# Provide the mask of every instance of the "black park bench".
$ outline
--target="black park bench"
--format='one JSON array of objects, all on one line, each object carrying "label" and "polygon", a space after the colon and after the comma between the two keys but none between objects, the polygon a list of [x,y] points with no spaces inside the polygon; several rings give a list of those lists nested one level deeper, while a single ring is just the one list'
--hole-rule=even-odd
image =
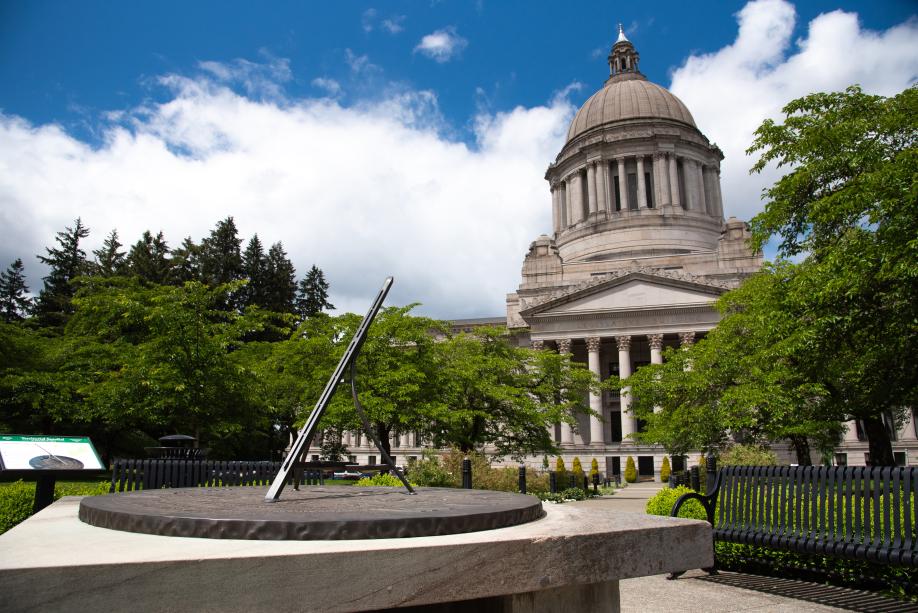
[{"label": "black park bench", "polygon": [[759,546],[801,553],[853,559],[884,564],[918,567],[918,523],[915,518],[918,505],[918,467],[852,467],[730,466],[719,469],[714,484],[709,484],[707,495],[688,493],[677,499],[671,514],[675,517],[685,502],[694,499],[701,503],[713,528],[713,540]]}]

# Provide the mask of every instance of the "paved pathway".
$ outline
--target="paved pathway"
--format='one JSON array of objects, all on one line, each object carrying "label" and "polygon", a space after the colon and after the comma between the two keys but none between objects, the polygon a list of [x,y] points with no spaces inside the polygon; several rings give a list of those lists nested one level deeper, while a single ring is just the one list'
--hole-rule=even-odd
[{"label": "paved pathway", "polygon": [[[625,580],[621,582],[621,612],[626,613],[722,613],[743,611],[784,612],[883,611],[895,612],[918,611],[917,607],[871,593],[798,581],[727,572],[712,577],[699,570],[693,570],[672,582],[662,575]],[[663,486],[658,483],[637,483],[618,490],[614,495],[585,501],[566,503],[585,507],[600,505],[611,507],[625,512],[644,513],[646,501]]]}]

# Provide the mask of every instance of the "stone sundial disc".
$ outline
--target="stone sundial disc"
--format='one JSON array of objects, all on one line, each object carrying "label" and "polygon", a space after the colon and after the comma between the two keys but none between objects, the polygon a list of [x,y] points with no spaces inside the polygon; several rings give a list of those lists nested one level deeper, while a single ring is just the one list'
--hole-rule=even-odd
[{"label": "stone sundial disc", "polygon": [[268,540],[323,540],[393,538],[444,535],[502,528],[540,519],[544,515],[540,500],[533,496],[494,491],[441,488],[417,488],[417,495],[409,495],[402,488],[328,486],[304,488],[298,491],[289,488],[275,504],[264,502],[264,489],[260,487],[188,488],[148,490],[83,498],[78,517],[84,522],[97,527],[165,536]]}]

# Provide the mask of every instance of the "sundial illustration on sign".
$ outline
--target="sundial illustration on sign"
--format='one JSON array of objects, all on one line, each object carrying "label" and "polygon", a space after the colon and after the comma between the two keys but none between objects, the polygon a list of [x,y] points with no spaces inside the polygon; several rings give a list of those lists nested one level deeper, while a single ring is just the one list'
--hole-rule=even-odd
[{"label": "sundial illustration on sign", "polygon": [[[165,536],[265,540],[348,540],[447,535],[509,527],[540,519],[544,514],[539,498],[520,494],[481,490],[444,488],[413,488],[381,444],[360,403],[358,396],[356,362],[371,325],[393,283],[391,276],[384,283],[358,328],[266,493],[259,487],[229,487],[154,489],[85,498],[80,502],[79,519],[97,527]],[[284,491],[300,459],[306,456],[324,413],[339,385],[345,382],[345,376],[349,379],[355,409],[368,438],[374,442],[389,471],[400,479],[404,487],[312,486]]]}]

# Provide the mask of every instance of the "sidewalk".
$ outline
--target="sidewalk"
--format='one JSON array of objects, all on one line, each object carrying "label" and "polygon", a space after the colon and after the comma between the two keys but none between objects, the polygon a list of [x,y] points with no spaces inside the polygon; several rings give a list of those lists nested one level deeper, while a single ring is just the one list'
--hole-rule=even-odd
[{"label": "sidewalk", "polygon": [[[665,575],[661,575],[624,580],[621,584],[621,613],[723,613],[741,611],[784,612],[883,611],[895,612],[918,611],[918,607],[872,593],[791,580],[727,572],[712,577],[699,570],[691,570],[675,581],[667,580]],[[569,504],[585,507],[600,505],[625,512],[644,513],[646,501],[665,485],[650,482],[633,484],[619,490],[613,495]]]}]

